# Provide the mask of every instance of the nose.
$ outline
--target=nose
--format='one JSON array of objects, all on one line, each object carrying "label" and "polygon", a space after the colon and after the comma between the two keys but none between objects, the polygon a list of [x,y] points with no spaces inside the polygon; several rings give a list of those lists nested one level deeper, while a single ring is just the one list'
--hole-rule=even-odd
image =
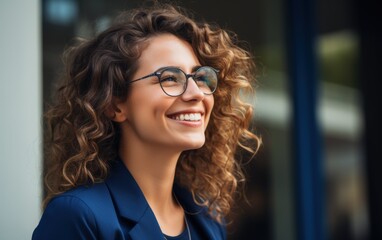
[{"label": "nose", "polygon": [[197,85],[195,81],[190,77],[187,82],[187,87],[185,91],[181,96],[184,101],[200,101],[204,99],[205,95]]}]

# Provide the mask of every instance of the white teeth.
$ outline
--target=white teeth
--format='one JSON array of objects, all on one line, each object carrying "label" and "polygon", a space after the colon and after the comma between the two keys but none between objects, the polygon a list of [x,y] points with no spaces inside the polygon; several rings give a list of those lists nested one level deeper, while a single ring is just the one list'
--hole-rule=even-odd
[{"label": "white teeth", "polygon": [[191,113],[189,114],[180,114],[172,117],[173,119],[182,121],[186,120],[184,121],[200,121],[201,119],[201,114],[199,113]]}]

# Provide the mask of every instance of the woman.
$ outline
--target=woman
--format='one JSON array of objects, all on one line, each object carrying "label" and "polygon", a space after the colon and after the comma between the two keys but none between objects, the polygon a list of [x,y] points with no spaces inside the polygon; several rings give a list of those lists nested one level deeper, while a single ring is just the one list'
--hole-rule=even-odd
[{"label": "woman", "polygon": [[33,239],[226,239],[223,217],[229,212],[237,186],[244,179],[234,155],[238,146],[252,152],[253,140],[259,144],[259,138],[247,130],[252,114],[252,108],[240,100],[239,95],[252,90],[253,72],[254,65],[249,53],[235,45],[235,38],[220,28],[203,23],[197,23],[173,6],[156,4],[152,7],[133,10],[123,13],[113,25],[92,40],[82,41],[66,53],[66,71],[63,84],[59,89],[58,101],[46,114],[49,130],[47,159],[49,160],[48,171],[45,179],[47,192],[44,214],[33,234]]}]

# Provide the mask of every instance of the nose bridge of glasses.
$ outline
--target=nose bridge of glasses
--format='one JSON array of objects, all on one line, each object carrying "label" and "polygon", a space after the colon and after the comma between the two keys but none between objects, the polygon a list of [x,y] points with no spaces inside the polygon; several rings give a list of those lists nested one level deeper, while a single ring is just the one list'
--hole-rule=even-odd
[{"label": "nose bridge of glasses", "polygon": [[188,74],[184,73],[187,80],[190,78],[192,78],[195,82],[194,76],[195,78],[195,74]]},{"label": "nose bridge of glasses", "polygon": [[[194,78],[196,74],[185,74],[186,78],[185,85],[186,85],[185,87],[185,91],[188,91],[190,89],[189,84],[193,84],[193,87],[191,88],[195,88],[196,86],[197,91],[200,91],[198,92],[203,93],[202,89],[201,89],[197,83],[196,79]],[[192,80],[193,81],[188,81],[189,79],[190,77]]]}]

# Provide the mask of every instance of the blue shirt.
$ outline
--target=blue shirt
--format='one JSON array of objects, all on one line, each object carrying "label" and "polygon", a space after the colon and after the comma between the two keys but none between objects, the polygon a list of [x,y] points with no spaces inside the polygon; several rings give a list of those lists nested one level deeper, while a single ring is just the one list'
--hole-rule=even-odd
[{"label": "blue shirt", "polygon": [[[119,239],[144,240],[163,240],[164,237],[155,216],[138,185],[121,160],[117,160],[111,167],[109,176],[104,182],[75,188],[53,198],[45,209],[39,224],[34,231],[32,238],[34,240],[47,239],[53,239],[57,240],[66,239],[101,239],[105,240],[110,239],[115,240]],[[225,227],[214,220],[209,216],[205,208],[200,206],[195,203],[191,195],[187,190],[174,184],[174,192],[182,206],[185,210],[190,227],[192,239],[215,240],[226,239]]]}]

